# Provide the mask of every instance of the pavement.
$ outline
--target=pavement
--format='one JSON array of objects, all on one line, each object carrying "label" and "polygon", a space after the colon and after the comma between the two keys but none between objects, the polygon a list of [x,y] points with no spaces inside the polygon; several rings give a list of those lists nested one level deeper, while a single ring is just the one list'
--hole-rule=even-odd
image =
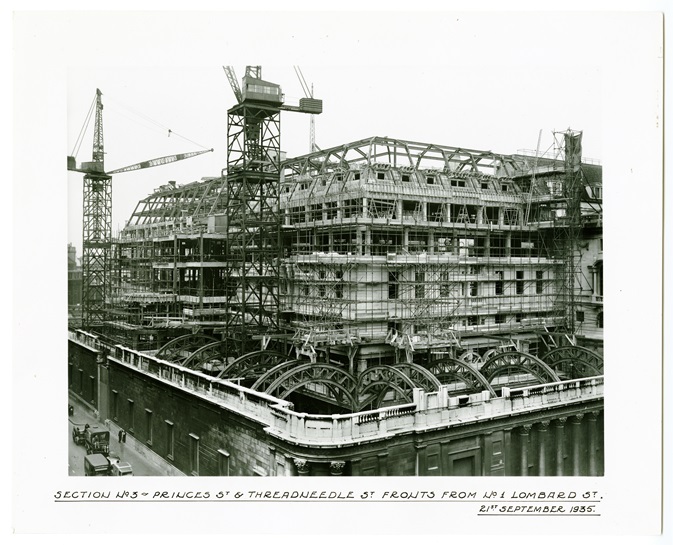
[{"label": "pavement", "polygon": [[106,428],[110,429],[110,453],[117,456],[123,461],[131,464],[134,476],[165,476],[169,474],[165,461],[157,462],[157,455],[146,446],[127,434],[126,444],[118,441],[118,432],[120,428],[112,422],[102,422],[97,419],[97,413],[93,407],[74,394],[69,393],[69,403],[74,409],[73,415],[69,417],[68,439],[69,443],[69,475],[84,475],[83,462],[86,451],[83,445],[75,445],[71,436],[73,426],[78,426],[81,430],[87,422],[91,427]]}]

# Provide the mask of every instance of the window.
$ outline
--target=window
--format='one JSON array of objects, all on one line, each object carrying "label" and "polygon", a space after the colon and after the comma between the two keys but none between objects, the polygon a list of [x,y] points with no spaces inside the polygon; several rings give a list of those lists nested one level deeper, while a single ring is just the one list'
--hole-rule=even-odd
[{"label": "window", "polygon": [[166,426],[166,455],[167,459],[172,460],[174,459],[174,423],[168,420],[165,420]]},{"label": "window", "polygon": [[343,298],[343,271],[336,271],[335,275],[336,277],[337,283],[335,286],[335,296],[338,300]]},{"label": "window", "polygon": [[153,429],[152,425],[153,421],[153,412],[148,409],[145,410],[145,414],[146,440],[148,445],[152,445],[153,435]]},{"label": "window", "polygon": [[134,402],[132,399],[128,399],[128,427],[129,431],[134,431],[135,418],[134,409]]},{"label": "window", "polygon": [[228,476],[231,474],[229,473],[230,467],[229,465],[230,461],[230,453],[223,449],[218,449],[218,471],[220,476]]},{"label": "window", "polygon": [[401,178],[403,182],[409,182],[410,180],[410,176],[407,174],[402,174],[402,176]]},{"label": "window", "polygon": [[458,180],[452,179],[451,182],[451,186],[453,187],[457,187],[458,182],[456,181]]},{"label": "window", "polygon": [[433,176],[428,176],[426,179],[426,181],[428,185],[432,185],[435,184],[435,177]]},{"label": "window", "polygon": [[377,172],[377,179],[380,180],[384,180],[385,178],[385,173],[383,172]]},{"label": "window", "polygon": [[481,182],[481,189],[483,190],[487,190],[489,189],[489,185],[488,182]]},{"label": "window", "polygon": [[81,396],[83,393],[83,382],[84,384],[83,375],[83,369],[79,369],[79,392]]},{"label": "window", "polygon": [[72,388],[73,386],[73,365],[74,364],[70,363],[68,365],[68,384],[69,388]]},{"label": "window", "polygon": [[518,324],[519,323],[521,322],[523,318],[523,314],[521,313],[517,313],[515,316],[515,320]]},{"label": "window", "polygon": [[360,180],[360,174],[361,173],[358,172],[354,173],[353,178],[354,176],[354,180]]},{"label": "window", "polygon": [[469,285],[469,292],[470,296],[474,296],[473,297],[478,295],[478,283],[476,282],[470,282]]},{"label": "window", "polygon": [[421,299],[425,298],[425,272],[416,272],[415,279],[416,279],[415,292],[415,299]]},{"label": "window", "polygon": [[508,191],[509,187],[507,184],[502,184],[501,186],[501,190],[504,192]]},{"label": "window", "polygon": [[597,313],[596,323],[598,328],[602,328],[604,327],[603,324],[604,316],[603,311]]},{"label": "window", "polygon": [[576,321],[581,323],[584,322],[585,316],[585,315],[584,311],[576,311]]},{"label": "window", "polygon": [[477,326],[479,322],[478,317],[476,316],[469,316],[468,319],[468,325],[471,326]]},{"label": "window", "polygon": [[524,276],[524,272],[522,271],[516,271],[516,294],[520,295],[524,293],[524,282],[523,280]]},{"label": "window", "polygon": [[496,314],[495,317],[495,323],[497,324],[501,324],[505,323],[505,315],[501,314]]},{"label": "window", "polygon": [[199,474],[199,440],[200,440],[199,436],[193,434],[189,434],[189,442],[190,468],[191,474],[195,476]]},{"label": "window", "polygon": [[504,291],[504,282],[503,280],[504,276],[503,271],[495,271],[496,276],[498,279],[495,283],[495,294],[498,295],[503,295]]},{"label": "window", "polygon": [[544,291],[544,280],[543,282],[544,275],[543,271],[536,271],[536,293],[541,295]]},{"label": "window", "polygon": [[440,274],[440,280],[439,291],[440,297],[450,297],[451,293],[451,285],[449,282],[449,273],[444,272]]},{"label": "window", "polygon": [[397,272],[389,272],[388,277],[388,291],[389,299],[398,299],[398,283]]}]

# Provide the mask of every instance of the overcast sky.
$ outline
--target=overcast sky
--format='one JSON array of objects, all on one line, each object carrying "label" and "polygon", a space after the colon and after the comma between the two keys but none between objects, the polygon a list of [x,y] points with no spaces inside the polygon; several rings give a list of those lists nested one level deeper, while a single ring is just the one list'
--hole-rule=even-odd
[{"label": "overcast sky", "polygon": [[[604,18],[587,15],[442,14],[432,18],[424,14],[339,16],[323,20],[324,32],[313,30],[302,37],[287,35],[262,42],[276,50],[251,47],[250,52],[234,42],[232,51],[224,39],[221,54],[207,53],[212,62],[205,63],[195,42],[193,64],[178,62],[166,65],[166,50],[151,64],[146,54],[138,57],[123,47],[99,63],[73,61],[67,71],[67,154],[71,154],[97,87],[103,92],[106,166],[109,170],[157,157],[212,147],[216,151],[178,163],[113,176],[113,231],[123,228],[138,201],[169,179],[181,184],[219,174],[226,164],[226,111],[235,101],[221,64],[233,64],[240,80],[248,63],[262,63],[264,79],[281,84],[289,104],[297,104],[303,92],[292,66],[298,64],[315,95],[324,101],[324,113],[316,117],[316,142],[322,149],[373,136],[381,136],[506,153],[535,148],[542,130],[541,152],[553,145],[553,131],[570,128],[584,131],[584,156],[602,159],[603,75],[605,46],[592,40],[597,27],[607,25]],[[285,112],[282,116],[282,147],[291,157],[309,152],[309,115]],[[68,173],[68,239],[81,251],[82,174]],[[208,31],[218,22],[192,14],[192,37]],[[78,162],[90,160],[93,121],[76,158]],[[140,14],[123,23],[133,31],[144,28]],[[314,47],[297,54],[297,40]],[[222,27],[237,27],[231,20],[220,19]],[[116,23],[108,19],[103,29],[113,28]],[[293,21],[299,31],[307,28]],[[287,56],[278,53],[286,45]]]}]

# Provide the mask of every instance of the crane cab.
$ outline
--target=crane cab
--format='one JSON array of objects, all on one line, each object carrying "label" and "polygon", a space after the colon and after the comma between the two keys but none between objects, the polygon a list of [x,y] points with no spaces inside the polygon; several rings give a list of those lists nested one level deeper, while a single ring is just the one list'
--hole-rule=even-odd
[{"label": "crane cab", "polygon": [[248,76],[244,76],[242,80],[243,86],[241,90],[243,101],[262,102],[272,103],[278,105],[282,104],[284,100],[280,85]]}]

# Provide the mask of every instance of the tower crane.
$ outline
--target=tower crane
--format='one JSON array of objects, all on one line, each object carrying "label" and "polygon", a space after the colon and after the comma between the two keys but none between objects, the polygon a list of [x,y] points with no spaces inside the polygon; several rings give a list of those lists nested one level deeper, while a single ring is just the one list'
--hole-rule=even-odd
[{"label": "tower crane", "polygon": [[113,174],[154,167],[182,160],[213,151],[213,149],[197,151],[167,156],[153,159],[106,172],[104,166],[103,112],[102,93],[97,88],[95,98],[80,134],[80,140],[90,120],[91,113],[95,111],[92,161],[77,165],[74,154],[67,157],[67,167],[69,171],[84,173],[83,193],[83,248],[82,271],[82,326],[87,327],[99,325],[105,321],[106,301],[109,288],[110,272],[110,256],[112,244],[112,207],[111,182]]},{"label": "tower crane", "polygon": [[282,213],[280,209],[281,137],[280,110],[313,114],[322,113],[322,100],[309,97],[300,99],[298,106],[285,104],[281,86],[262,79],[261,66],[246,67],[246,74],[240,87],[232,66],[223,66],[237,102],[228,112],[227,141],[227,193],[229,229],[228,276],[225,280],[231,292],[238,295],[227,300],[225,337],[233,340],[231,350],[241,355],[249,351],[256,341],[261,340],[262,348],[266,348],[270,338],[283,338],[280,316],[279,291],[281,260],[283,255],[282,226]]}]

